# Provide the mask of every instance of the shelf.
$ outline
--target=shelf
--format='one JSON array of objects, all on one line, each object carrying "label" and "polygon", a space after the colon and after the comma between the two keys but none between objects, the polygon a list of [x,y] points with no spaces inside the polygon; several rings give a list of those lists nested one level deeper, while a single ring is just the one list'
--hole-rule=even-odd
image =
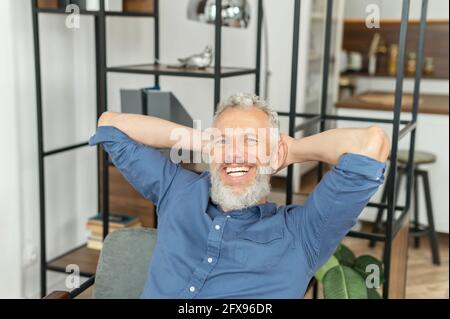
[{"label": "shelf", "polygon": [[[139,12],[131,12],[111,11],[105,11],[105,16],[127,17],[153,17],[157,16],[153,13]],[[70,14],[70,12],[66,12],[65,9],[61,8],[56,9],[46,8],[39,8],[34,10],[39,13],[61,14]],[[83,15],[99,15],[101,11],[99,11],[80,10],[80,14]]]},{"label": "shelf", "polygon": [[[35,12],[42,13],[61,14],[71,14],[70,12],[66,12],[64,8],[53,9],[49,8],[38,8],[33,10],[37,11]],[[80,10],[80,14],[83,15],[98,15],[99,13],[99,11],[92,11],[84,10]]]},{"label": "shelf", "polygon": [[[375,74],[372,75],[367,72],[361,71],[344,71],[346,72],[341,72],[341,76],[349,76],[360,77],[379,78],[386,77],[395,79],[397,75],[393,75],[386,73],[388,72],[379,72]],[[420,77],[423,79],[437,79],[448,80],[448,77],[441,75],[426,75],[424,74]],[[405,73],[404,78],[409,78],[414,79],[415,75],[410,75]]]},{"label": "shelf", "polygon": [[[112,67],[108,67],[107,72],[120,73],[145,74],[157,75],[178,76],[190,77],[211,78],[215,78],[214,67],[209,67],[205,69],[200,70],[196,69],[188,69],[184,68],[182,69],[169,67],[165,65],[157,64],[142,64],[138,65],[120,66]],[[241,68],[231,67],[222,67],[220,75],[221,78],[244,75],[249,74],[256,74],[256,69]]]},{"label": "shelf", "polygon": [[153,13],[139,12],[122,12],[116,11],[118,12],[112,11],[108,11],[110,12],[105,12],[105,15],[108,16],[127,17],[153,17],[157,16]]},{"label": "shelf", "polygon": [[[383,111],[393,112],[394,108],[394,92],[384,91],[368,91],[340,100],[335,104],[336,108],[364,110]],[[419,101],[419,108],[418,110],[419,114],[449,115],[449,95],[421,94]],[[406,112],[408,113],[412,112],[412,101],[413,97],[412,94],[404,93],[402,103],[402,112]]]},{"label": "shelf", "polygon": [[65,272],[67,265],[72,264],[78,265],[80,268],[80,275],[88,277],[94,275],[96,270],[98,261],[100,255],[100,251],[87,248],[86,244],[69,251],[66,253],[47,262],[47,270],[50,270],[60,272]]}]

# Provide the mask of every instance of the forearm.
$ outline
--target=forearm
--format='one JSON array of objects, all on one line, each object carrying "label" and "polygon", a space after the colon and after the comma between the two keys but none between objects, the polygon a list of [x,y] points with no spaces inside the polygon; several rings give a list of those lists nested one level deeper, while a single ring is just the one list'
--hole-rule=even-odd
[{"label": "forearm", "polygon": [[98,122],[98,126],[113,126],[126,134],[135,141],[156,148],[170,148],[176,145],[184,149],[201,150],[201,132],[185,126],[180,125],[176,123],[161,119],[156,117],[136,114],[130,114],[114,112],[104,112],[101,116]]},{"label": "forearm", "polygon": [[383,162],[387,159],[389,152],[389,142],[384,132],[379,127],[371,127],[367,128],[355,128],[335,129],[311,136],[300,139],[296,139],[290,142],[288,160],[292,163],[311,161],[319,161],[331,164],[336,164],[340,156],[346,153],[353,153],[367,156]]}]

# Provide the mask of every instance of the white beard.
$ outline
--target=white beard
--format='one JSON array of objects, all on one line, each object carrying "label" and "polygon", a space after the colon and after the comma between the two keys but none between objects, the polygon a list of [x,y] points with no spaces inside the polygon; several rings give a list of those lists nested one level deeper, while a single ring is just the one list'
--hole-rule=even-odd
[{"label": "white beard", "polygon": [[271,174],[262,174],[257,172],[255,180],[244,190],[237,195],[233,192],[233,188],[223,184],[220,178],[219,170],[210,169],[211,181],[210,197],[215,204],[220,205],[222,209],[233,210],[240,209],[256,205],[259,201],[270,194],[271,187],[270,182]]}]

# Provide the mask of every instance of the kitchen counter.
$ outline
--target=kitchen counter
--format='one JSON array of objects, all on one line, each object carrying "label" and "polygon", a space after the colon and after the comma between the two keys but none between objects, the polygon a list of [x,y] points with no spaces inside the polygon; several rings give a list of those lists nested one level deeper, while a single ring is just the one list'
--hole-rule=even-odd
[{"label": "kitchen counter", "polygon": [[[374,91],[369,91],[341,100],[336,104],[336,108],[359,109],[382,111],[393,111],[394,99],[394,93]],[[449,115],[449,95],[443,95],[421,94],[419,102],[419,113],[443,115]],[[404,94],[402,100],[402,112],[412,112],[412,94]]]}]

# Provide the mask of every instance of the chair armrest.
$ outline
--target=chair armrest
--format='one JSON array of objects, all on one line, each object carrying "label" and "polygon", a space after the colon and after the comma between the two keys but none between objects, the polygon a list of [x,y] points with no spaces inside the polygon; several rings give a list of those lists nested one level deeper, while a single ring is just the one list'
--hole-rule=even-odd
[{"label": "chair armrest", "polygon": [[47,295],[48,296],[43,297],[43,299],[71,299],[71,296],[69,292],[65,291],[54,291]]}]

